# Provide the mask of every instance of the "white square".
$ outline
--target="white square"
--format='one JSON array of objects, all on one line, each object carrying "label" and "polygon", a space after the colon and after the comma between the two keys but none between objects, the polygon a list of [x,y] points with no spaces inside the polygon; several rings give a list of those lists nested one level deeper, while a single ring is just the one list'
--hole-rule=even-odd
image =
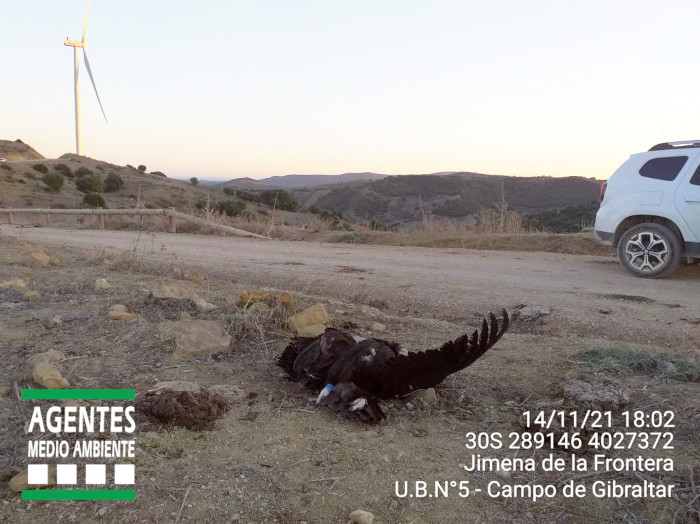
[{"label": "white square", "polygon": [[134,464],[116,464],[114,467],[114,483],[117,485],[133,485],[135,482],[135,468]]},{"label": "white square", "polygon": [[85,484],[100,485],[106,484],[106,466],[103,464],[86,464],[85,479]]},{"label": "white square", "polygon": [[77,484],[77,465],[73,464],[57,464],[57,484],[62,485],[73,485]]},{"label": "white square", "polygon": [[33,485],[48,485],[48,464],[28,464],[28,484]]}]

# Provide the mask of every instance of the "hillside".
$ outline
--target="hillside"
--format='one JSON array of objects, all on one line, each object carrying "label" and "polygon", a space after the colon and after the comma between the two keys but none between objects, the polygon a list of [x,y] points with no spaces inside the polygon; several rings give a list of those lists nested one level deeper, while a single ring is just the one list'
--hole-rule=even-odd
[{"label": "hillside", "polygon": [[31,147],[18,139],[14,141],[0,140],[0,158],[4,158],[9,161],[43,159],[44,157]]},{"label": "hillside", "polygon": [[374,173],[347,173],[339,175],[302,175],[294,174],[270,177],[257,180],[246,177],[234,179],[214,185],[218,188],[228,187],[244,189],[266,189],[270,188],[293,189],[342,184],[365,181],[380,180],[388,176]]},{"label": "hillside", "polygon": [[504,198],[510,208],[524,214],[535,214],[550,210],[589,204],[599,199],[600,181],[576,177],[557,178],[545,177],[510,177],[469,173],[457,173],[445,175],[415,175],[393,176],[340,189],[324,189],[315,195],[309,191],[294,192],[296,199],[303,203],[302,208],[314,206],[320,210],[332,211],[337,210],[348,216],[367,219],[374,218],[386,224],[408,223],[422,220],[423,212],[434,216],[464,221],[484,207],[493,207]]}]

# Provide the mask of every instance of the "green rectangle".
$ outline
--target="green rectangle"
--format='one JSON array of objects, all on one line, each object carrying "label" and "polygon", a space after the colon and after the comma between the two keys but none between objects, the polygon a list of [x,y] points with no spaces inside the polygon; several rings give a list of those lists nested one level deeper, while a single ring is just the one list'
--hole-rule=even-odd
[{"label": "green rectangle", "polygon": [[136,393],[135,389],[21,389],[21,398],[24,400],[55,400],[72,399],[95,400],[135,400]]},{"label": "green rectangle", "polygon": [[135,500],[135,490],[22,490],[22,500]]}]

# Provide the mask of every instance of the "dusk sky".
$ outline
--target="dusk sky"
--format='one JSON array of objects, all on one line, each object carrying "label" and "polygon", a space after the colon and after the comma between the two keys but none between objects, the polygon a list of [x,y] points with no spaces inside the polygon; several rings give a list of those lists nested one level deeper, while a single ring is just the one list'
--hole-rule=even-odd
[{"label": "dusk sky", "polygon": [[[697,90],[700,73],[695,62],[700,4],[697,0],[666,4],[643,0],[571,2],[551,1],[346,1],[308,0],[187,2],[170,0],[92,2],[87,34],[88,55],[109,122],[105,124],[80,56],[84,151],[87,156],[119,164],[142,164],[170,175],[209,178],[260,177],[293,173],[328,174],[369,171],[394,174],[465,170],[490,174],[607,177],[630,155],[663,141],[700,138]],[[0,138],[24,140],[48,158],[74,151],[73,49],[62,45],[66,36],[79,41],[87,3],[83,0],[3,2],[2,12]]]}]

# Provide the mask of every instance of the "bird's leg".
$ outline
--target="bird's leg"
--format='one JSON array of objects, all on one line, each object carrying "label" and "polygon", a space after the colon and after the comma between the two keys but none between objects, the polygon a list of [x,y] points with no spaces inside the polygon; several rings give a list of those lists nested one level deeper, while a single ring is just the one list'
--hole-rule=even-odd
[{"label": "bird's leg", "polygon": [[355,399],[350,405],[350,411],[355,411],[363,409],[367,404],[367,402],[366,398],[362,397]]},{"label": "bird's leg", "polygon": [[327,384],[320,392],[316,400],[316,404],[319,404],[323,399],[329,395],[333,388],[333,384]]}]

